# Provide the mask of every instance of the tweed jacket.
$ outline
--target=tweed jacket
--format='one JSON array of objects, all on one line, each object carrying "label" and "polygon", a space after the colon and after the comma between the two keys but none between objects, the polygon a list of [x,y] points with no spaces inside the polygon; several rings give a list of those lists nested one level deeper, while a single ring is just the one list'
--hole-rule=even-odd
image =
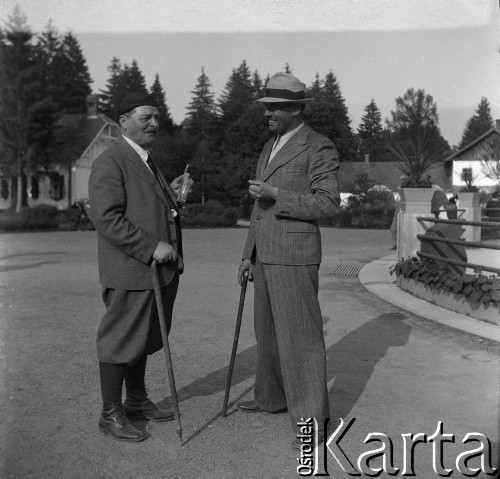
[{"label": "tweed jacket", "polygon": [[128,143],[121,136],[113,145],[96,158],[93,163],[89,180],[89,193],[90,217],[98,233],[98,257],[100,282],[104,287],[131,290],[153,289],[151,268],[152,256],[160,240],[169,243],[182,256],[178,261],[160,265],[160,285],[167,285],[177,271],[182,272],[183,267],[182,252],[182,242],[179,215],[174,219],[172,209],[178,210],[175,196],[164,177],[159,173],[168,192],[165,192],[147,166]]},{"label": "tweed jacket", "polygon": [[256,254],[261,262],[269,264],[302,265],[321,263],[321,240],[318,220],[333,217],[339,208],[340,202],[338,179],[339,164],[337,151],[333,143],[327,138],[319,134],[305,124],[277,153],[272,160],[268,162],[274,139],[270,139],[263,149],[257,165],[256,178],[278,188],[277,198],[273,201],[256,201],[253,208],[249,231],[242,259],[254,259]]}]

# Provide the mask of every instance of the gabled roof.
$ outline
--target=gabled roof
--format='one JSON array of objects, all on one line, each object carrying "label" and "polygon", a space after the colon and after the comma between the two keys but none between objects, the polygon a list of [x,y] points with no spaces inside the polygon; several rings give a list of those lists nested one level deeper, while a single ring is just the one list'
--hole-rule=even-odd
[{"label": "gabled roof", "polygon": [[463,148],[455,152],[446,158],[445,158],[444,162],[448,162],[451,161],[476,145],[484,140],[484,139],[492,134],[496,133],[496,134],[500,135],[500,131],[498,131],[496,127],[494,127],[485,132],[485,133],[468,144]]},{"label": "gabled roof", "polygon": [[56,153],[57,158],[67,161],[70,160],[74,161],[80,158],[89,145],[107,124],[118,126],[115,122],[105,115],[100,114],[95,117],[90,117],[85,113],[80,114],[65,114],[58,122],[58,129],[56,133],[57,150]]}]

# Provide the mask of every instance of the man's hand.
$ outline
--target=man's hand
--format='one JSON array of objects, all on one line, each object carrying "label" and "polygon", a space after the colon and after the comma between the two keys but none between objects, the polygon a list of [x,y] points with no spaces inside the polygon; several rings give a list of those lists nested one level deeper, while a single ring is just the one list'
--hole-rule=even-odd
[{"label": "man's hand", "polygon": [[160,241],[157,246],[153,254],[153,258],[157,260],[158,263],[163,263],[177,260],[179,256],[178,254],[172,246],[166,242]]},{"label": "man's hand", "polygon": [[249,281],[253,281],[253,268],[252,264],[250,260],[243,260],[241,264],[240,265],[238,273],[238,281],[240,285],[240,287],[243,283],[244,272],[248,270],[248,277]]},{"label": "man's hand", "polygon": [[190,193],[194,182],[193,181],[190,177],[189,173],[185,173],[184,175],[181,175],[174,179],[170,185],[170,186],[176,195],[178,195],[179,190],[183,181],[184,177],[186,177],[188,182],[188,193]]},{"label": "man's hand", "polygon": [[259,200],[275,200],[277,196],[278,192],[278,188],[270,185],[262,181],[258,180],[249,180],[249,192],[251,196],[255,199]]}]

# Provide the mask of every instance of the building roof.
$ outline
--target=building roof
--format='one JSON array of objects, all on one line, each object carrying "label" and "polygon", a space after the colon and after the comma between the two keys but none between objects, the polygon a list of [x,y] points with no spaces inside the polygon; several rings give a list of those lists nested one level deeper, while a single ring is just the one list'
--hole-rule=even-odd
[{"label": "building roof", "polygon": [[88,146],[96,137],[106,124],[118,126],[115,122],[105,115],[100,114],[94,117],[89,117],[86,112],[80,114],[65,114],[58,122],[58,129],[56,133],[56,140],[57,146],[55,154],[56,159],[64,162],[75,161],[80,158]]},{"label": "building roof", "polygon": [[477,138],[468,144],[463,148],[453,153],[444,160],[444,162],[449,162],[455,159],[460,156],[467,151],[483,141],[486,138],[493,134],[497,134],[500,135],[500,131],[495,127],[493,127]]}]

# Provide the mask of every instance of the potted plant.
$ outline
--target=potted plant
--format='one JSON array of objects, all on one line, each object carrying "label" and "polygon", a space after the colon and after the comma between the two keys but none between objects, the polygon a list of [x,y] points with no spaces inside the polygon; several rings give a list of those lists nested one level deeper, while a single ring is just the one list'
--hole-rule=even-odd
[{"label": "potted plant", "polygon": [[458,193],[458,197],[461,207],[469,206],[473,205],[479,207],[479,193],[478,188],[474,184],[477,178],[477,175],[473,175],[472,168],[464,168],[461,173],[460,178],[465,185],[461,187]]},{"label": "potted plant", "polygon": [[398,145],[388,145],[389,150],[398,161],[397,166],[403,174],[401,177],[401,193],[402,211],[415,214],[430,213],[431,209],[431,201],[435,191],[432,187],[431,175],[426,174],[430,167],[437,161],[437,157],[431,153],[431,149],[425,149],[423,139],[414,142],[410,140],[406,149]]},{"label": "potted plant", "polygon": [[[464,168],[460,176],[461,180],[465,185],[461,187],[458,193],[458,199],[459,209],[464,210],[462,219],[475,222],[480,222],[481,218],[480,195],[478,189],[474,184],[477,178],[477,175],[473,175],[472,168]],[[465,227],[463,239],[470,241],[481,241],[481,228],[478,226],[472,226],[470,225]]]}]

